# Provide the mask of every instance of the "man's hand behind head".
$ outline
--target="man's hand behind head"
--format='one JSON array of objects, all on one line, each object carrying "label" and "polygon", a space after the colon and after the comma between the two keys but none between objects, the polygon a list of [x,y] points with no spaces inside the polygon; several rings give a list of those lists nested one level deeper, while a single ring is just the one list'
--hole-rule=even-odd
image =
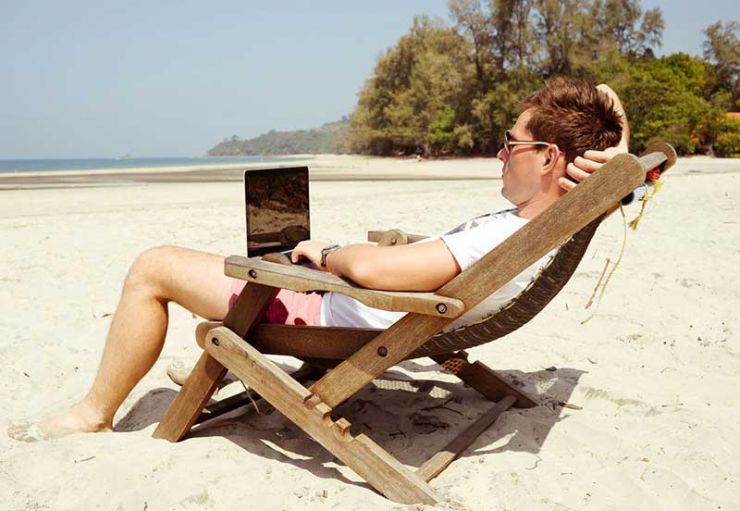
[{"label": "man's hand behind head", "polygon": [[579,183],[589,177],[592,173],[600,168],[612,158],[618,154],[624,153],[628,152],[626,147],[621,145],[609,148],[603,151],[590,150],[585,152],[583,156],[576,157],[574,161],[566,166],[566,172],[571,179],[564,177],[560,177],[558,182],[563,189],[567,191],[571,190]]}]

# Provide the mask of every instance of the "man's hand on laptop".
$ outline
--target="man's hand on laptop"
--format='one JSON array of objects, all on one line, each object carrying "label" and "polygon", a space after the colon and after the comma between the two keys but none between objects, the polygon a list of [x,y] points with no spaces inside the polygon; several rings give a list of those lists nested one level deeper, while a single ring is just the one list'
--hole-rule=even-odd
[{"label": "man's hand on laptop", "polygon": [[299,263],[301,259],[307,259],[318,268],[323,270],[321,264],[322,254],[322,250],[331,244],[326,242],[313,240],[307,240],[299,243],[296,246],[292,251],[291,255],[291,259],[294,264]]}]

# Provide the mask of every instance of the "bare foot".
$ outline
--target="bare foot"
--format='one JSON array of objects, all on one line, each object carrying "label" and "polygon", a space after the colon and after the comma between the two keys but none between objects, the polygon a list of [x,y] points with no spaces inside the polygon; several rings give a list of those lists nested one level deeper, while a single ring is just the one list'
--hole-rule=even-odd
[{"label": "bare foot", "polygon": [[31,442],[56,438],[75,433],[98,432],[109,432],[113,430],[110,421],[101,420],[92,408],[82,401],[66,411],[38,422],[31,422],[12,424],[8,427],[7,434],[12,438],[19,441]]}]

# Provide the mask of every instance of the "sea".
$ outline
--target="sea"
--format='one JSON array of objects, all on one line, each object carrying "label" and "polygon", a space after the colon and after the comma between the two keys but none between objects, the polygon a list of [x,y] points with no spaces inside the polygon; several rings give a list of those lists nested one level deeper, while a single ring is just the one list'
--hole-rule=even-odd
[{"label": "sea", "polygon": [[298,160],[305,160],[306,156],[246,156],[244,157],[199,157],[195,158],[181,157],[125,158],[44,159],[16,159],[0,160],[0,173],[18,173],[42,171],[47,172],[73,170],[88,171],[143,168],[154,167],[160,168],[190,166],[206,166],[225,165],[245,163],[263,163],[268,165],[289,163]]}]

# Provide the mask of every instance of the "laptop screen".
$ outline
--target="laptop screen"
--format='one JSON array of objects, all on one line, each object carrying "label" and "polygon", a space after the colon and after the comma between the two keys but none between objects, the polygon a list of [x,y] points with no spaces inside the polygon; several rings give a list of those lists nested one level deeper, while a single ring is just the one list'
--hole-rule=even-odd
[{"label": "laptop screen", "polygon": [[298,242],[310,239],[309,192],[308,167],[295,167],[244,171],[247,236],[247,257],[253,257],[272,252],[279,252],[293,249]]}]

